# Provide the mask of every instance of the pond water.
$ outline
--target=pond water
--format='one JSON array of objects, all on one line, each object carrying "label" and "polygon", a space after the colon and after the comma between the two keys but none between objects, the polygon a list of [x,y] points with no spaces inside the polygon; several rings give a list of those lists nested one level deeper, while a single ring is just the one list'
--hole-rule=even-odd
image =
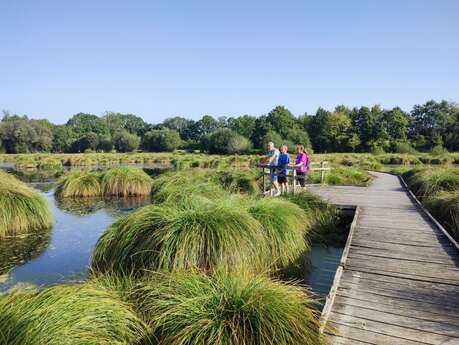
[{"label": "pond water", "polygon": [[[53,182],[55,176],[31,175],[25,175],[15,172],[20,179],[24,180],[37,189],[41,190],[48,202],[54,216],[54,226],[48,231],[39,235],[28,236],[23,238],[11,238],[0,241],[0,292],[5,291],[18,284],[33,284],[39,287],[44,287],[65,282],[84,279],[87,275],[92,253],[98,239],[107,228],[111,224],[119,217],[129,213],[151,202],[150,198],[133,198],[70,200],[59,201],[54,198]],[[308,268],[304,276],[305,282],[313,292],[322,297],[326,296],[332,284],[336,270],[339,264],[343,248],[318,245],[314,245],[306,258]]]}]

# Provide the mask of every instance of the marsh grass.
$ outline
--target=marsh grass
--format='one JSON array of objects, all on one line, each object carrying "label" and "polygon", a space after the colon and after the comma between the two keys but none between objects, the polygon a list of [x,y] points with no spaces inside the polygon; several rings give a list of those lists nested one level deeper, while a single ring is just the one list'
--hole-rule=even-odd
[{"label": "marsh grass", "polygon": [[429,198],[441,192],[445,192],[459,190],[459,170],[454,168],[435,167],[435,168],[416,169],[411,171],[406,172],[402,175],[406,180],[411,190],[420,198]]},{"label": "marsh grass", "polygon": [[266,260],[266,240],[262,232],[260,223],[253,218],[240,203],[234,202],[233,198],[212,200],[199,196],[193,196],[179,203],[169,203],[147,206],[117,221],[99,239],[93,257],[92,266],[95,272],[113,272],[142,274],[142,270],[171,270],[194,267],[207,271],[220,266],[231,268],[250,262],[253,267],[261,267],[261,260]]},{"label": "marsh grass", "polygon": [[152,273],[135,288],[139,310],[152,329],[153,336],[163,345],[182,344],[244,345],[307,345],[324,344],[319,333],[319,312],[315,309],[316,303],[304,289],[293,284],[269,279],[267,276],[238,272],[229,273],[220,271],[210,275],[192,271],[180,271],[172,273]]},{"label": "marsh grass", "polygon": [[11,175],[0,170],[0,238],[7,236],[14,236],[37,231],[49,228],[52,224],[53,218],[47,202],[39,193]]},{"label": "marsh grass", "polygon": [[454,238],[459,242],[459,189],[452,192],[446,192],[440,193],[430,198],[425,201],[425,205],[430,212],[441,222],[442,222],[446,229],[450,231]]},{"label": "marsh grass", "polygon": [[83,171],[78,171],[76,172],[72,172],[68,174],[63,176],[57,181],[56,186],[55,195],[60,198],[65,198],[96,197],[102,195],[102,188],[101,181],[102,177],[101,173],[97,172]]},{"label": "marsh grass", "polygon": [[114,168],[107,171],[103,174],[102,181],[103,194],[106,196],[118,196],[122,197],[147,195],[151,194],[152,180],[148,174],[147,174],[141,169],[129,167],[122,167],[118,168]]},{"label": "marsh grass", "polygon": [[347,238],[347,233],[343,232],[338,225],[340,221],[340,212],[336,207],[307,191],[304,191],[296,194],[291,193],[283,195],[284,198],[297,205],[305,212],[309,227],[308,236],[308,241],[314,244],[333,245],[335,246],[344,244]]},{"label": "marsh grass", "polygon": [[146,331],[146,326],[133,310],[130,305],[122,301],[117,293],[95,284],[89,283],[85,284],[62,285],[49,288],[36,292],[13,292],[0,297],[0,345],[36,345],[41,344],[52,345],[73,344],[96,345],[127,345],[136,343],[145,337]]},{"label": "marsh grass", "polygon": [[262,226],[267,242],[269,249],[269,264],[279,268],[284,267],[302,257],[309,248],[306,237],[307,232],[310,228],[310,224],[305,212],[295,204],[283,199],[267,198],[253,199],[248,205],[248,211]]}]

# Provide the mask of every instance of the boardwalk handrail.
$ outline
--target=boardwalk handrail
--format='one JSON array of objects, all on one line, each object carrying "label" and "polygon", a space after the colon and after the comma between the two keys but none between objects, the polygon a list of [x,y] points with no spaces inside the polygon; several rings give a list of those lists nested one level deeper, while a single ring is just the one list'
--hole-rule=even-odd
[{"label": "boardwalk handrail", "polygon": [[[266,180],[265,176],[271,176],[274,172],[277,177],[289,177],[291,173],[293,185],[293,193],[295,193],[298,185],[297,183],[299,180],[303,180],[307,179],[307,175],[297,175],[297,168],[293,164],[285,165],[275,165],[259,164],[258,167],[262,169],[262,174],[263,194],[267,194],[266,185]],[[331,170],[328,161],[322,161],[320,162],[310,162],[310,171],[321,171],[321,184],[325,183],[325,173]],[[272,182],[270,179],[269,192],[273,191],[272,190]],[[277,171],[282,171],[287,169],[287,174],[280,173]],[[266,173],[266,168],[268,170]]]}]

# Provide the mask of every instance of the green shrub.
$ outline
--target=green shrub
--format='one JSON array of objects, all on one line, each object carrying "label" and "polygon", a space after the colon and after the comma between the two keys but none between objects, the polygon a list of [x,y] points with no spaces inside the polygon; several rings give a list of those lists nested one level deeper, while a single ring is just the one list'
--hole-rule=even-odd
[{"label": "green shrub", "polygon": [[160,129],[156,130],[152,130],[146,133],[142,138],[141,146],[144,150],[154,152],[160,152],[167,151],[171,152],[178,148],[181,145],[182,141],[178,132],[174,130],[166,129]]},{"label": "green shrub", "polygon": [[92,284],[82,284],[80,285],[62,285],[45,289],[39,292],[14,292],[0,297],[0,344],[5,345],[60,345],[64,344],[99,345],[127,345],[136,343],[145,337],[146,331],[146,326],[137,316],[128,304],[121,301],[116,293]]},{"label": "green shrub", "polygon": [[231,198],[212,201],[200,196],[195,196],[181,202],[147,206],[115,222],[100,238],[95,249],[92,266],[96,272],[116,271],[114,272],[142,274],[142,269],[157,270],[164,269],[168,270],[195,267],[205,270],[212,270],[220,266],[230,268],[249,262],[255,268],[262,266],[258,262],[266,262],[266,243],[260,225],[244,208],[240,202]]},{"label": "green shrub", "polygon": [[170,273],[154,273],[137,287],[135,293],[138,298],[138,308],[149,324],[155,337],[164,345],[181,344],[248,345],[307,345],[323,344],[319,329],[319,313],[314,309],[315,303],[305,290],[292,284],[271,280],[264,276],[255,276],[245,273],[232,274],[221,272],[210,275],[187,271]]},{"label": "green shrub", "polygon": [[202,145],[204,150],[210,153],[217,154],[240,154],[245,153],[249,151],[251,147],[251,143],[248,139],[229,129],[220,129],[215,131],[203,140]]},{"label": "green shrub", "polygon": [[277,267],[284,267],[295,261],[300,257],[304,255],[308,247],[305,237],[307,232],[310,228],[310,224],[304,211],[295,204],[283,199],[265,198],[260,198],[252,201],[248,206],[248,210],[251,215],[262,224],[269,248],[269,263]]},{"label": "green shrub", "polygon": [[49,228],[52,224],[53,218],[47,202],[39,193],[11,175],[0,170],[0,238],[7,236],[13,236]]},{"label": "green shrub", "polygon": [[118,196],[122,197],[133,196],[149,195],[151,192],[152,180],[149,175],[145,173],[142,169],[127,167],[121,167],[109,170],[103,175],[102,182],[103,194],[106,196]]},{"label": "green shrub", "polygon": [[96,172],[82,171],[77,172],[72,172],[63,176],[57,181],[55,195],[60,198],[66,198],[70,197],[74,198],[79,197],[94,197],[102,195],[101,174]]}]

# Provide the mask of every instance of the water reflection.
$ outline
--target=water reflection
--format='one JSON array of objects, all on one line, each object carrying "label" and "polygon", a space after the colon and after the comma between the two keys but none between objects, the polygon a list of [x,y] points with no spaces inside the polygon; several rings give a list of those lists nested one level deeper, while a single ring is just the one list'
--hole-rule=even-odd
[{"label": "water reflection", "polygon": [[63,204],[56,201],[53,190],[44,193],[55,219],[55,223],[47,238],[42,238],[41,242],[36,239],[28,244],[16,244],[9,239],[1,242],[5,248],[13,248],[9,255],[1,246],[0,267],[3,267],[3,271],[10,270],[0,281],[0,291],[4,291],[19,283],[30,283],[42,287],[86,277],[91,256],[97,240],[110,224],[114,222],[118,217],[128,213],[150,202],[149,198],[130,198],[87,200],[66,200]]},{"label": "water reflection", "polygon": [[116,215],[123,212],[128,212],[151,203],[151,196],[144,196],[142,197],[116,198],[100,198],[96,197],[92,198],[57,198],[56,196],[54,201],[59,209],[68,213],[75,215],[89,215],[103,209]]}]

